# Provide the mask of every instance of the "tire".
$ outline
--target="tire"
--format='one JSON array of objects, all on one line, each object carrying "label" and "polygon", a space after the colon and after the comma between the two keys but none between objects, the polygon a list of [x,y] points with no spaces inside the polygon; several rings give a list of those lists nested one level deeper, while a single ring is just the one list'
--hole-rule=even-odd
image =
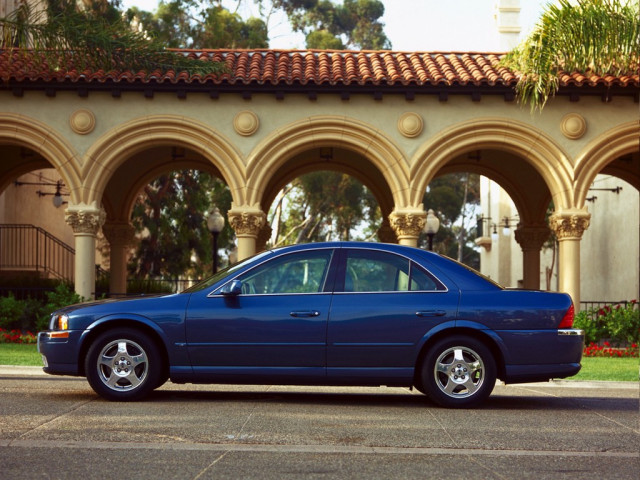
[{"label": "tire", "polygon": [[473,338],[459,335],[446,338],[439,341],[430,347],[422,366],[420,390],[425,392],[432,400],[442,406],[450,408],[462,408],[476,406],[485,400],[491,393],[495,385],[496,377],[496,365],[494,357],[488,348],[481,342]]},{"label": "tire", "polygon": [[161,384],[163,377],[162,357],[156,344],[146,334],[134,329],[121,328],[116,330],[103,333],[94,341],[88,351],[85,361],[85,369],[88,382],[96,393],[108,400],[115,401],[135,401],[143,398]]}]

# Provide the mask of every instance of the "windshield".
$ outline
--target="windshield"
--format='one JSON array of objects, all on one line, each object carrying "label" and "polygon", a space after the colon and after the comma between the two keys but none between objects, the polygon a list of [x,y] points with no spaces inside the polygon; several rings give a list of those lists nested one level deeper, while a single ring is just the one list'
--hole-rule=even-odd
[{"label": "windshield", "polygon": [[248,264],[258,259],[271,253],[271,251],[264,251],[225,268],[219,271],[215,274],[184,290],[182,293],[193,293],[208,288],[222,280],[226,277],[233,275],[233,273],[241,269]]}]

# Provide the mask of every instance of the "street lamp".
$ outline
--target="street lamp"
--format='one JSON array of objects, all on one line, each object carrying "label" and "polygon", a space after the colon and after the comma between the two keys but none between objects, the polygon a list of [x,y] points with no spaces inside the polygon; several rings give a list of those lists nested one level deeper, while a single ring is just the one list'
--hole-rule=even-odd
[{"label": "street lamp", "polygon": [[225,223],[224,217],[219,211],[218,207],[214,207],[212,213],[208,216],[207,221],[207,226],[212,235],[213,243],[212,245],[213,249],[213,273],[215,274],[217,271],[217,249],[218,251],[217,242],[218,236],[224,227]]},{"label": "street lamp", "polygon": [[433,237],[437,232],[439,228],[440,224],[439,220],[432,209],[429,209],[427,213],[425,224],[423,230],[426,234],[428,239],[428,250],[431,251],[433,250]]}]

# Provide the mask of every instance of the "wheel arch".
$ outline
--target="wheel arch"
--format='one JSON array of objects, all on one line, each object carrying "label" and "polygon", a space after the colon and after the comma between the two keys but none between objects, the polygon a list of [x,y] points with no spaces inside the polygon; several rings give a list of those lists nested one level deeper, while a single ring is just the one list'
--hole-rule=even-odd
[{"label": "wheel arch", "polygon": [[502,380],[506,376],[505,359],[502,342],[497,334],[491,330],[475,328],[469,324],[464,326],[449,326],[438,330],[426,336],[418,354],[414,368],[414,385],[417,385],[420,381],[420,373],[422,370],[422,365],[431,346],[443,339],[451,336],[464,335],[472,338],[483,343],[490,351],[495,361],[497,370],[497,377]]},{"label": "wheel arch", "polygon": [[85,361],[88,351],[95,340],[105,332],[119,328],[127,328],[136,330],[143,334],[148,335],[151,340],[158,348],[162,358],[162,374],[168,376],[169,370],[169,356],[167,347],[162,334],[158,331],[157,326],[141,319],[134,319],[128,318],[117,317],[113,318],[106,318],[94,323],[85,330],[78,356],[78,370],[82,376],[86,376],[85,365]]}]

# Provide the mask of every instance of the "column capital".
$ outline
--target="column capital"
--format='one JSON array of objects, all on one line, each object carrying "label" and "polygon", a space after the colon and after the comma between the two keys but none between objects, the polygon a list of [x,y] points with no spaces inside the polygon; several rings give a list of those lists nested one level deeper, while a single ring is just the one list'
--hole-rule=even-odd
[{"label": "column capital", "polygon": [[589,227],[591,214],[588,212],[586,206],[582,209],[574,209],[560,210],[554,213],[549,219],[550,228],[554,231],[559,241],[568,240],[580,240],[585,230]]},{"label": "column capital", "polygon": [[103,233],[111,246],[120,246],[125,247],[133,245],[135,237],[135,228],[127,222],[108,222],[103,225],[102,228]]},{"label": "column capital", "polygon": [[426,220],[426,212],[423,210],[414,209],[410,210],[394,210],[389,216],[389,223],[396,235],[401,244],[404,239],[417,240],[424,227]]},{"label": "column capital", "polygon": [[100,228],[104,223],[106,218],[106,214],[103,208],[98,207],[94,201],[91,205],[83,203],[71,205],[65,210],[65,220],[72,228],[75,234],[83,234],[96,235]]},{"label": "column capital", "polygon": [[515,238],[516,240],[523,250],[532,250],[539,251],[550,236],[551,230],[547,225],[519,225],[515,231]]},{"label": "column capital", "polygon": [[258,209],[243,209],[239,208],[230,210],[227,213],[229,223],[236,233],[237,236],[250,236],[254,238],[257,238],[261,230],[266,223],[266,217],[265,213]]}]

